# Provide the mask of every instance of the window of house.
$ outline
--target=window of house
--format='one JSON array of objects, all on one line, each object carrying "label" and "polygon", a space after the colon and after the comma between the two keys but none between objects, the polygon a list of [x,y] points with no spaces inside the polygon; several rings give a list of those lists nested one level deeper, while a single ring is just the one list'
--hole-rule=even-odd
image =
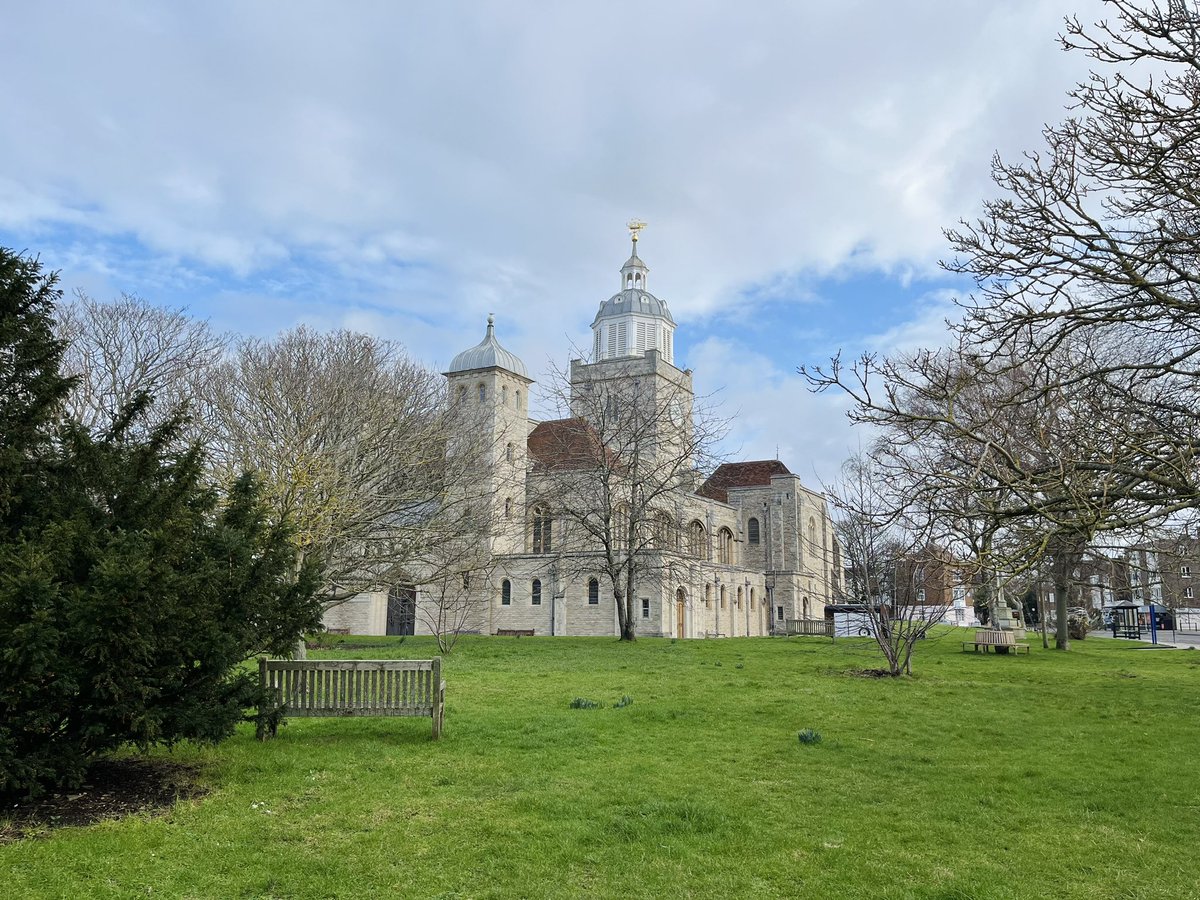
[{"label": "window of house", "polygon": [[1190,569],[1190,565],[1182,565],[1180,571],[1181,577],[1190,578],[1191,574]]},{"label": "window of house", "polygon": [[722,528],[719,533],[718,538],[718,562],[730,565],[733,561],[733,533],[727,528]]},{"label": "window of house", "polygon": [[589,605],[598,605],[599,601],[599,581],[595,578],[590,578],[588,584],[588,601]]},{"label": "window of house", "polygon": [[506,519],[511,519],[513,510],[513,501],[511,497],[505,498],[504,509],[504,514]]},{"label": "window of house", "polygon": [[673,521],[669,515],[663,513],[655,517],[655,543],[658,548],[664,550],[678,550],[675,539],[676,535]]},{"label": "window of house", "polygon": [[1189,586],[1184,588],[1184,597],[1188,599],[1193,599],[1193,588]]},{"label": "window of house", "polygon": [[512,442],[509,442],[506,446],[506,461],[510,463],[514,462],[514,446]]},{"label": "window of house", "polygon": [[703,559],[707,556],[707,547],[706,534],[704,526],[699,520],[695,520],[689,525],[688,536],[688,551],[691,556]]},{"label": "window of house", "polygon": [[623,505],[618,505],[613,513],[612,531],[614,544],[619,547],[624,547],[627,543],[629,535],[629,522],[630,512],[629,508]]},{"label": "window of house", "polygon": [[650,600],[647,598],[642,598],[642,618],[647,619],[650,617]]},{"label": "window of house", "polygon": [[757,546],[760,542],[760,533],[759,522],[757,518],[749,518],[747,525],[747,534],[749,543]]},{"label": "window of house", "polygon": [[552,527],[553,522],[548,507],[540,505],[534,508],[532,524],[532,553],[551,553],[553,544]]},{"label": "window of house", "polygon": [[511,604],[511,582],[507,579],[503,579],[501,587],[501,605],[507,606]]},{"label": "window of house", "polygon": [[724,585],[722,585],[719,590],[720,590],[720,599],[719,603],[720,609],[724,610],[727,606],[726,599],[726,589]]},{"label": "window of house", "polygon": [[542,587],[540,579],[533,579],[531,587],[531,604],[535,606],[541,605]]},{"label": "window of house", "polygon": [[712,586],[706,583],[705,586],[705,596],[704,600],[706,608],[711,608],[711,604],[712,600],[711,596]]},{"label": "window of house", "polygon": [[466,401],[467,395],[467,390],[466,386],[460,386],[458,393],[458,402],[463,405]]},{"label": "window of house", "polygon": [[736,598],[736,608],[740,610],[742,608],[743,592],[743,588],[739,586],[737,589]]},{"label": "window of house", "polygon": [[750,609],[753,611],[756,607],[755,589],[752,586],[749,591],[749,599]]},{"label": "window of house", "polygon": [[926,592],[924,588],[921,588],[916,590],[916,600],[920,603],[924,603],[926,598]]},{"label": "window of house", "polygon": [[508,404],[508,391],[507,386],[501,386],[501,401],[502,405],[507,406]]},{"label": "window of house", "polygon": [[484,384],[478,384],[478,398],[481,403],[486,402],[486,388]]},{"label": "window of house", "polygon": [[521,391],[516,389],[515,393],[514,404],[515,408],[520,409],[521,407]]},{"label": "window of house", "polygon": [[784,606],[777,606],[776,611],[777,621],[784,621]]}]

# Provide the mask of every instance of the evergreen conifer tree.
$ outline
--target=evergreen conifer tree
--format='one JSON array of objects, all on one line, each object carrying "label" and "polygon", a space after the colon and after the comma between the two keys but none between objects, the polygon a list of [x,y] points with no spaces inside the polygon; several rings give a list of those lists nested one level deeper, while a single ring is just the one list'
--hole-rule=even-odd
[{"label": "evergreen conifer tree", "polygon": [[60,419],[57,410],[69,383],[57,374],[61,347],[51,338],[50,319],[57,294],[52,276],[42,276],[37,262],[0,250],[0,374],[5,390],[0,402],[0,677],[0,793],[80,783],[94,756],[128,743],[142,747],[184,739],[217,740],[229,734],[247,706],[257,702],[255,678],[239,664],[254,653],[288,653],[301,632],[319,625],[315,563],[297,569],[286,523],[272,521],[252,477],[242,477],[224,497],[204,481],[201,448],[178,450],[179,418],[153,429],[137,428],[146,403],[144,396],[119,413],[108,432],[95,438],[81,425]]}]

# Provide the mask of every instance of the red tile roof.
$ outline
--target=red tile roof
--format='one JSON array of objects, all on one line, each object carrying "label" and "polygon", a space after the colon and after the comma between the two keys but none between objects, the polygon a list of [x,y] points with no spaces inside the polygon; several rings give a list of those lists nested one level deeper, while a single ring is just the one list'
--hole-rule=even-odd
[{"label": "red tile roof", "polygon": [[725,463],[718,467],[697,492],[699,495],[723,502],[728,502],[728,490],[732,488],[762,486],[770,486],[771,476],[792,474],[780,460],[763,460],[734,463]]},{"label": "red tile roof", "polygon": [[598,434],[584,418],[569,418],[541,422],[530,432],[527,443],[528,452],[536,467],[551,470],[565,470],[585,468],[596,464],[605,452]]}]

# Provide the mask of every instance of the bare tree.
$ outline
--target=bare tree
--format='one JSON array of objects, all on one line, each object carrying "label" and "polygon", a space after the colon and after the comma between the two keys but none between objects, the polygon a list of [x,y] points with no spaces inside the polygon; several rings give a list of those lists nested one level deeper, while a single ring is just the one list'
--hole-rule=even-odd
[{"label": "bare tree", "polygon": [[434,636],[441,653],[449,655],[462,634],[479,632],[485,629],[490,592],[481,592],[478,586],[490,584],[497,566],[495,557],[486,552],[486,545],[476,545],[476,553],[452,547],[446,554],[434,552],[421,568],[425,575],[417,581],[423,596],[416,606],[416,615]]},{"label": "bare tree", "polygon": [[1197,373],[1200,356],[1200,130],[1200,6],[1189,0],[1106,0],[1115,20],[1088,27],[1071,18],[1061,39],[1066,50],[1085,52],[1099,67],[1071,93],[1075,116],[1044,130],[1045,148],[1014,164],[995,158],[992,175],[1003,196],[986,204],[984,217],[947,233],[958,256],[947,267],[974,277],[980,291],[967,306],[972,325],[985,343],[1023,330],[1043,349],[1076,330],[1114,329],[1138,344],[1140,354],[1117,361],[1121,367],[1160,375]]},{"label": "bare tree", "polygon": [[67,413],[94,433],[110,428],[116,416],[143,394],[149,406],[140,427],[152,430],[175,415],[182,408],[188,411],[190,425],[182,432],[187,439],[204,439],[208,379],[228,348],[228,336],[214,332],[207,322],[190,317],[183,308],[161,308],[135,295],[125,294],[110,302],[100,302],[77,290],[73,301],[58,308],[56,329],[59,337],[68,342],[63,359],[63,371],[77,380],[66,402]]},{"label": "bare tree", "polygon": [[[1103,347],[1081,332],[1063,340],[1052,354],[1036,355],[1029,346],[1011,342],[979,354],[973,338],[965,338],[955,350],[928,351],[892,359],[865,356],[847,371],[837,360],[827,369],[802,369],[816,388],[840,387],[854,398],[853,420],[882,429],[885,438],[875,459],[908,493],[908,500],[941,528],[942,539],[967,544],[980,563],[979,581],[988,590],[999,580],[1021,574],[1047,555],[1053,557],[1059,625],[1056,646],[1067,649],[1066,612],[1069,575],[1096,535],[1140,528],[1194,503],[1188,487],[1193,457],[1180,454],[1173,428],[1188,426],[1160,403],[1155,392],[1170,384],[1115,382],[1117,367],[1104,362],[1122,348]],[[1098,364],[1108,370],[1108,377],[1078,378],[1077,373]]]},{"label": "bare tree", "polygon": [[364,591],[382,590],[403,577],[430,579],[430,565],[460,566],[460,555],[446,552],[471,534],[486,542],[490,508],[481,473],[486,462],[481,432],[461,420],[462,413],[449,405],[442,377],[410,359],[397,344],[347,330],[322,334],[300,327],[269,341],[244,339],[213,377],[215,452],[218,476],[252,468],[260,474],[280,513],[296,523],[298,562],[314,554],[322,563],[325,602],[332,605]]},{"label": "bare tree", "polygon": [[855,454],[843,466],[841,480],[825,490],[835,516],[835,528],[846,563],[846,593],[859,605],[891,675],[911,674],[911,659],[917,644],[943,619],[947,608],[919,602],[917,591],[896,583],[897,577],[914,578],[916,569],[903,563],[921,559],[928,548],[927,536],[916,524],[929,521],[911,509],[911,497],[897,485],[891,474],[877,465],[868,453]]},{"label": "bare tree", "polygon": [[[539,443],[536,461],[528,481],[535,552],[558,553],[560,571],[567,571],[574,565],[603,573],[615,599],[621,641],[635,640],[636,602],[639,586],[660,580],[668,560],[664,555],[680,551],[682,497],[700,486],[700,472],[711,467],[713,449],[727,431],[727,424],[706,401],[694,402],[689,379],[644,375],[599,378],[573,377],[561,371],[554,373],[549,391],[566,417],[543,425],[530,439]],[[553,544],[547,540],[554,519],[563,524]],[[607,365],[615,369],[628,363],[618,361]]]}]

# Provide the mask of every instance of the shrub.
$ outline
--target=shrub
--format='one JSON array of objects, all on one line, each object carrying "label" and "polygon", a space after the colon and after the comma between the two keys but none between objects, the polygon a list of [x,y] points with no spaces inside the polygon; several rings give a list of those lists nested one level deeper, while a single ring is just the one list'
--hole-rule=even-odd
[{"label": "shrub", "polygon": [[618,702],[614,704],[614,709],[621,709],[632,705],[634,701],[632,697],[625,695]]},{"label": "shrub", "polygon": [[1067,625],[1068,637],[1072,640],[1084,640],[1087,636],[1088,632],[1091,627],[1090,619],[1085,615],[1072,614],[1068,618]]},{"label": "shrub", "polygon": [[570,702],[570,709],[595,709],[602,708],[603,704],[587,698],[577,697]]},{"label": "shrub", "polygon": [[802,729],[798,734],[799,743],[806,745],[813,745],[822,742],[822,735],[811,728]]}]

